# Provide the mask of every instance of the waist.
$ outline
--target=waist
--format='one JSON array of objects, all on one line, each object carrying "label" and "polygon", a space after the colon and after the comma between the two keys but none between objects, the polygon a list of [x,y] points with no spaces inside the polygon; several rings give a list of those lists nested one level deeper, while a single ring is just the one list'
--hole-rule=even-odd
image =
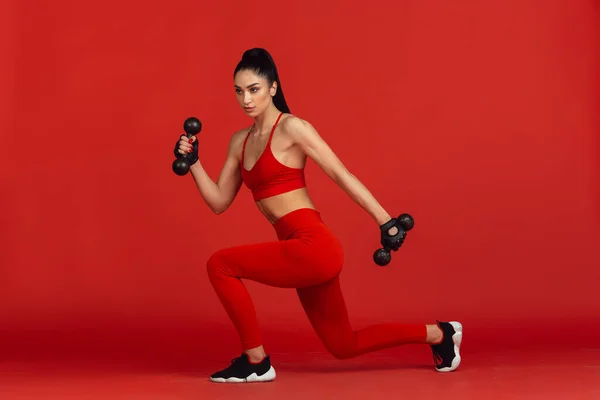
[{"label": "waist", "polygon": [[301,208],[290,212],[278,219],[273,224],[273,226],[279,239],[284,240],[288,238],[298,231],[303,229],[317,227],[323,227],[324,225],[320,212],[311,208]]},{"label": "waist", "polygon": [[260,200],[255,203],[259,210],[266,218],[272,224],[285,215],[298,209],[309,208],[316,208],[307,192],[306,187],[289,192]]}]

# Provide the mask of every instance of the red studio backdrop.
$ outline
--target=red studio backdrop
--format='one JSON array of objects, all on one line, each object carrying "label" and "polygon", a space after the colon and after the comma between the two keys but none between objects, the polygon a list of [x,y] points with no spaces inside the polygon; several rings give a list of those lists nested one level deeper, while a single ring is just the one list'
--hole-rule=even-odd
[{"label": "red studio backdrop", "polygon": [[[207,280],[206,260],[218,248],[275,239],[274,231],[257,210],[245,186],[230,209],[217,217],[206,207],[189,176],[179,177],[171,171],[172,149],[187,116],[201,118],[200,158],[212,177],[217,179],[232,132],[252,123],[235,102],[232,72],[244,49],[265,46],[274,56],[291,112],[312,123],[351,171],[368,187],[390,214],[411,213],[417,224],[389,267],[377,267],[371,259],[379,240],[377,224],[311,162],[306,170],[309,190],[326,223],[338,234],[347,252],[342,282],[350,315],[356,328],[383,321],[429,322],[459,318],[470,332],[467,350],[500,342],[515,346],[560,338],[569,345],[587,345],[600,334],[600,301],[595,291],[600,283],[598,93],[598,7],[596,2],[577,0],[481,1],[385,1],[346,3],[307,0],[305,4],[268,0],[260,3],[175,0],[141,5],[137,2],[15,1],[2,2],[1,65],[1,174],[0,329],[3,357],[131,356],[184,362],[208,351],[232,355],[240,349],[235,332]],[[248,282],[270,351],[323,350],[308,324],[293,290],[277,289]]]}]

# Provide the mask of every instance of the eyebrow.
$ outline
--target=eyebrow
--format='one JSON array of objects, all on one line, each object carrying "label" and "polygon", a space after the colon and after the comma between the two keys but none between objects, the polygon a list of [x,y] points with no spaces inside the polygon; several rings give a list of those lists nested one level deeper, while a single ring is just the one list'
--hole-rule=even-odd
[{"label": "eyebrow", "polygon": [[[260,83],[256,82],[254,83],[253,83],[247,86],[247,88],[250,88],[254,86],[259,85],[259,84]],[[235,85],[234,84],[235,88],[240,88],[239,86]]]}]

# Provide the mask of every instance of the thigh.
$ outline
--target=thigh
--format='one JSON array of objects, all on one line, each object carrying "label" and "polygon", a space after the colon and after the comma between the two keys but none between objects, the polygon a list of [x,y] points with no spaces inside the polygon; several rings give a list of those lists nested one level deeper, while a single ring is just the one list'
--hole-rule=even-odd
[{"label": "thigh", "polygon": [[298,239],[284,240],[237,246],[220,250],[213,254],[207,264],[220,267],[226,275],[251,280],[271,286],[289,288],[297,288],[315,285],[329,280],[339,272],[339,266],[334,263],[329,264],[318,259],[320,252],[309,243]]},{"label": "thigh", "polygon": [[335,353],[340,353],[335,349],[346,349],[354,343],[355,338],[340,285],[339,276],[337,276],[319,285],[297,289],[298,297],[313,328],[319,337],[329,350]]}]

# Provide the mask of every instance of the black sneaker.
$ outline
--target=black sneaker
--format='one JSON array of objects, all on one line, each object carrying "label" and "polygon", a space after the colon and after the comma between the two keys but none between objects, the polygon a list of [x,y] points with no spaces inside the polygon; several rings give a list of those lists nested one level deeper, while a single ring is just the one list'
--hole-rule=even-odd
[{"label": "black sneaker", "polygon": [[270,360],[270,356],[266,356],[260,363],[251,363],[248,358],[247,354],[243,353],[240,357],[233,359],[229,367],[210,376],[210,381],[221,383],[234,383],[257,382],[266,382],[274,380],[276,376],[275,370],[271,365]]},{"label": "black sneaker", "polygon": [[438,325],[443,332],[443,338],[441,343],[435,345],[431,345],[434,360],[437,372],[450,372],[455,370],[459,365],[461,361],[460,350],[462,339],[462,332],[463,328],[461,323],[455,321],[451,322],[443,322],[437,321]]}]

